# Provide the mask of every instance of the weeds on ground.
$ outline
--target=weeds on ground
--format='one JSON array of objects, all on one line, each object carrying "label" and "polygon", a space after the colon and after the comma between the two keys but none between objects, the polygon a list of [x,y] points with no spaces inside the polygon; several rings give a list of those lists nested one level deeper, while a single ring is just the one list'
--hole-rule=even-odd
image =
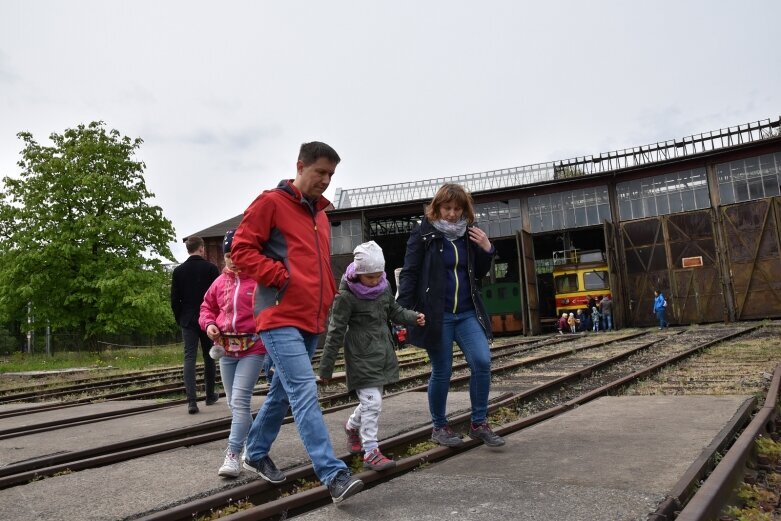
[{"label": "weeds on ground", "polygon": [[489,415],[489,423],[496,425],[503,425],[517,420],[521,417],[517,412],[507,407],[501,407]]},{"label": "weeds on ground", "polygon": [[208,513],[195,517],[194,516],[195,521],[214,521],[221,518],[240,511],[247,510],[255,506],[248,499],[240,500],[234,503],[230,498],[228,503],[225,507],[218,509],[211,509]]},{"label": "weeds on ground", "polygon": [[[781,474],[769,471],[763,474],[764,476],[760,483],[755,484],[743,483],[737,491],[737,496],[741,506],[728,506],[724,511],[724,517],[738,521],[770,521],[774,520],[773,513],[781,498]],[[781,460],[781,444],[768,437],[762,437],[755,441],[758,459],[765,459],[768,468],[775,468]]]},{"label": "weeds on ground", "polygon": [[286,490],[280,494],[280,497],[284,497],[297,494],[317,487],[321,485],[321,482],[315,479],[313,480],[309,480],[299,479],[292,485]]},{"label": "weeds on ground", "polygon": [[404,457],[408,457],[416,455],[427,451],[437,447],[437,444],[431,441],[425,441],[414,445],[409,446]]},{"label": "weeds on ground", "polygon": [[778,464],[781,459],[781,444],[768,437],[761,437],[755,441],[758,456],[763,456],[768,458],[773,465]]}]

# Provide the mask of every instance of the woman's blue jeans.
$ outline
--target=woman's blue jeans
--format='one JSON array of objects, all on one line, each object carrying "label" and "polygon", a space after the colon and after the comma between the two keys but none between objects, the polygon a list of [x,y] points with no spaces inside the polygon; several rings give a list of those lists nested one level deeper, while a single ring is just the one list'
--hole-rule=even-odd
[{"label": "woman's blue jeans", "polygon": [[489,346],[485,332],[478,321],[474,310],[455,314],[445,312],[443,317],[441,345],[439,349],[427,351],[433,368],[428,387],[428,401],[434,427],[440,428],[447,424],[446,405],[452,372],[453,342],[454,340],[464,354],[471,373],[469,388],[471,407],[471,422],[478,424],[486,422],[488,396],[490,389],[490,368],[491,358]]},{"label": "woman's blue jeans", "polygon": [[259,354],[251,354],[239,358],[227,356],[220,357],[220,372],[228,404],[232,412],[232,421],[228,444],[229,450],[235,454],[240,454],[246,440],[252,422],[251,409],[251,400],[253,391],[258,379],[266,356]]},{"label": "woman's blue jeans", "polygon": [[313,464],[314,471],[321,482],[328,485],[337,472],[348,469],[346,464],[335,457],[329,435],[318,400],[316,378],[310,361],[318,344],[318,335],[305,332],[293,327],[283,327],[261,332],[261,337],[265,345],[274,368],[268,394],[249,431],[246,449],[246,458],[255,461],[267,456],[278,434],[289,405],[292,409],[293,416],[301,439]]}]

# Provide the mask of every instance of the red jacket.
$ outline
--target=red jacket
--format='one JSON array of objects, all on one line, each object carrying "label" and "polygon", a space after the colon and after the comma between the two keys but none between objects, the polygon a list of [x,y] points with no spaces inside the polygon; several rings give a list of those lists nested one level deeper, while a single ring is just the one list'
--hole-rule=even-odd
[{"label": "red jacket", "polygon": [[312,207],[291,181],[281,181],[277,188],[262,192],[244,212],[242,220],[234,235],[231,250],[232,260],[239,270],[257,281],[254,303],[255,324],[257,332],[282,327],[294,327],[310,333],[318,334],[324,332],[329,308],[335,297],[336,289],[330,263],[330,224],[323,210],[331,203],[321,195]]}]

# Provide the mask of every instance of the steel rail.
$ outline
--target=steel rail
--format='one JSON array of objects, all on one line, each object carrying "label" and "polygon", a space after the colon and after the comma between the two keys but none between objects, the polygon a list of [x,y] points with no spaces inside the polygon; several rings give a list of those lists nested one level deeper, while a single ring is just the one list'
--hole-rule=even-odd
[{"label": "steel rail", "polygon": [[[32,424],[0,430],[0,440],[59,429],[69,427],[140,414],[152,410],[168,408],[188,403],[186,399],[179,399],[160,403],[151,404],[114,411],[109,411]],[[528,342],[513,343],[493,348],[492,353],[502,353],[498,356],[509,356],[513,353],[505,354],[503,351],[515,348]],[[424,365],[428,363],[423,355],[416,361],[410,360],[399,365],[401,370]],[[268,385],[264,383],[259,385],[253,393],[254,396],[262,396],[268,393]],[[49,411],[53,409],[64,408],[65,404],[60,407],[24,409],[30,414]],[[345,391],[340,393],[327,396],[325,400],[336,400],[349,397],[349,393]],[[344,381],[346,377],[342,374],[333,376],[332,382]],[[67,404],[71,407],[74,406],[89,405],[83,402],[76,404]],[[463,354],[459,354],[455,359],[463,358]],[[221,398],[225,393],[220,393]]]},{"label": "steel rail", "polygon": [[[0,489],[6,488],[67,470],[74,471],[110,464],[183,446],[190,446],[214,441],[226,438],[230,431],[231,418],[227,417],[169,431],[162,434],[155,434],[82,450],[44,456],[0,467]],[[321,404],[348,398],[349,393],[345,392],[320,398]],[[340,405],[326,408],[324,412],[334,412],[354,406],[354,401]],[[428,372],[408,377],[412,379],[428,378]],[[288,423],[293,421],[292,416],[287,416],[283,422]],[[390,396],[410,391],[405,389],[386,396]],[[505,353],[499,353],[499,357],[510,356]],[[466,363],[458,365],[466,369]]]},{"label": "steel rail", "polygon": [[779,416],[777,406],[781,384],[781,363],[776,368],[764,403],[752,420],[699,489],[675,519],[679,521],[703,521],[716,518],[725,506],[733,491],[743,478],[745,473],[746,463],[754,455],[755,440],[761,436],[765,436],[774,430],[773,424]]},{"label": "steel rail", "polygon": [[[216,508],[224,507],[231,498],[251,497],[266,494],[275,486],[261,480],[257,480],[164,510],[141,517],[142,521],[174,521],[191,519],[200,513]],[[560,414],[609,392],[624,387],[630,382],[683,358],[680,353],[646,368],[615,380],[611,383],[585,393],[565,403],[546,409],[496,428],[495,432],[503,437]],[[312,505],[312,509],[328,501],[329,496],[326,487],[320,486],[310,490],[277,499],[224,517],[225,521],[252,520],[264,519]],[[397,467],[381,472],[367,471],[355,475],[367,484],[385,481],[409,471],[424,462],[446,458],[481,445],[478,441],[466,439],[460,448],[437,447],[417,455],[397,460]],[[494,401],[489,406],[489,413],[554,387],[563,385],[568,381],[590,374],[605,365],[605,360],[522,392]],[[407,432],[403,435],[380,441],[382,451],[392,452],[393,448],[429,437],[430,425]],[[684,352],[690,356],[711,345],[749,332],[757,328],[748,328],[706,342]],[[286,471],[289,482],[301,479],[315,479],[311,464]],[[665,339],[661,338],[610,359],[615,362]],[[450,417],[450,424],[457,426],[470,420],[470,412]],[[348,464],[352,456],[344,455],[339,457]]]}]

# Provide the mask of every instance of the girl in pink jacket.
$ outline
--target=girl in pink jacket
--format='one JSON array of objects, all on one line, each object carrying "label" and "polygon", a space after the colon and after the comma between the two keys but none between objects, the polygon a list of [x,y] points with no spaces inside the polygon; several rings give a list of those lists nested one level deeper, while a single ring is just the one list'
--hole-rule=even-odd
[{"label": "girl in pink jacket", "polygon": [[200,310],[199,325],[215,343],[210,353],[212,358],[219,359],[221,377],[229,406],[232,412],[232,423],[224,461],[218,472],[218,476],[234,478],[240,474],[241,464],[239,458],[252,422],[250,406],[252,394],[265,360],[266,350],[259,336],[255,332],[255,321],[253,315],[253,299],[256,283],[252,278],[237,271],[231,260],[230,252],[234,230],[226,232],[223,244],[225,267],[222,274],[215,280],[205,294]]}]

